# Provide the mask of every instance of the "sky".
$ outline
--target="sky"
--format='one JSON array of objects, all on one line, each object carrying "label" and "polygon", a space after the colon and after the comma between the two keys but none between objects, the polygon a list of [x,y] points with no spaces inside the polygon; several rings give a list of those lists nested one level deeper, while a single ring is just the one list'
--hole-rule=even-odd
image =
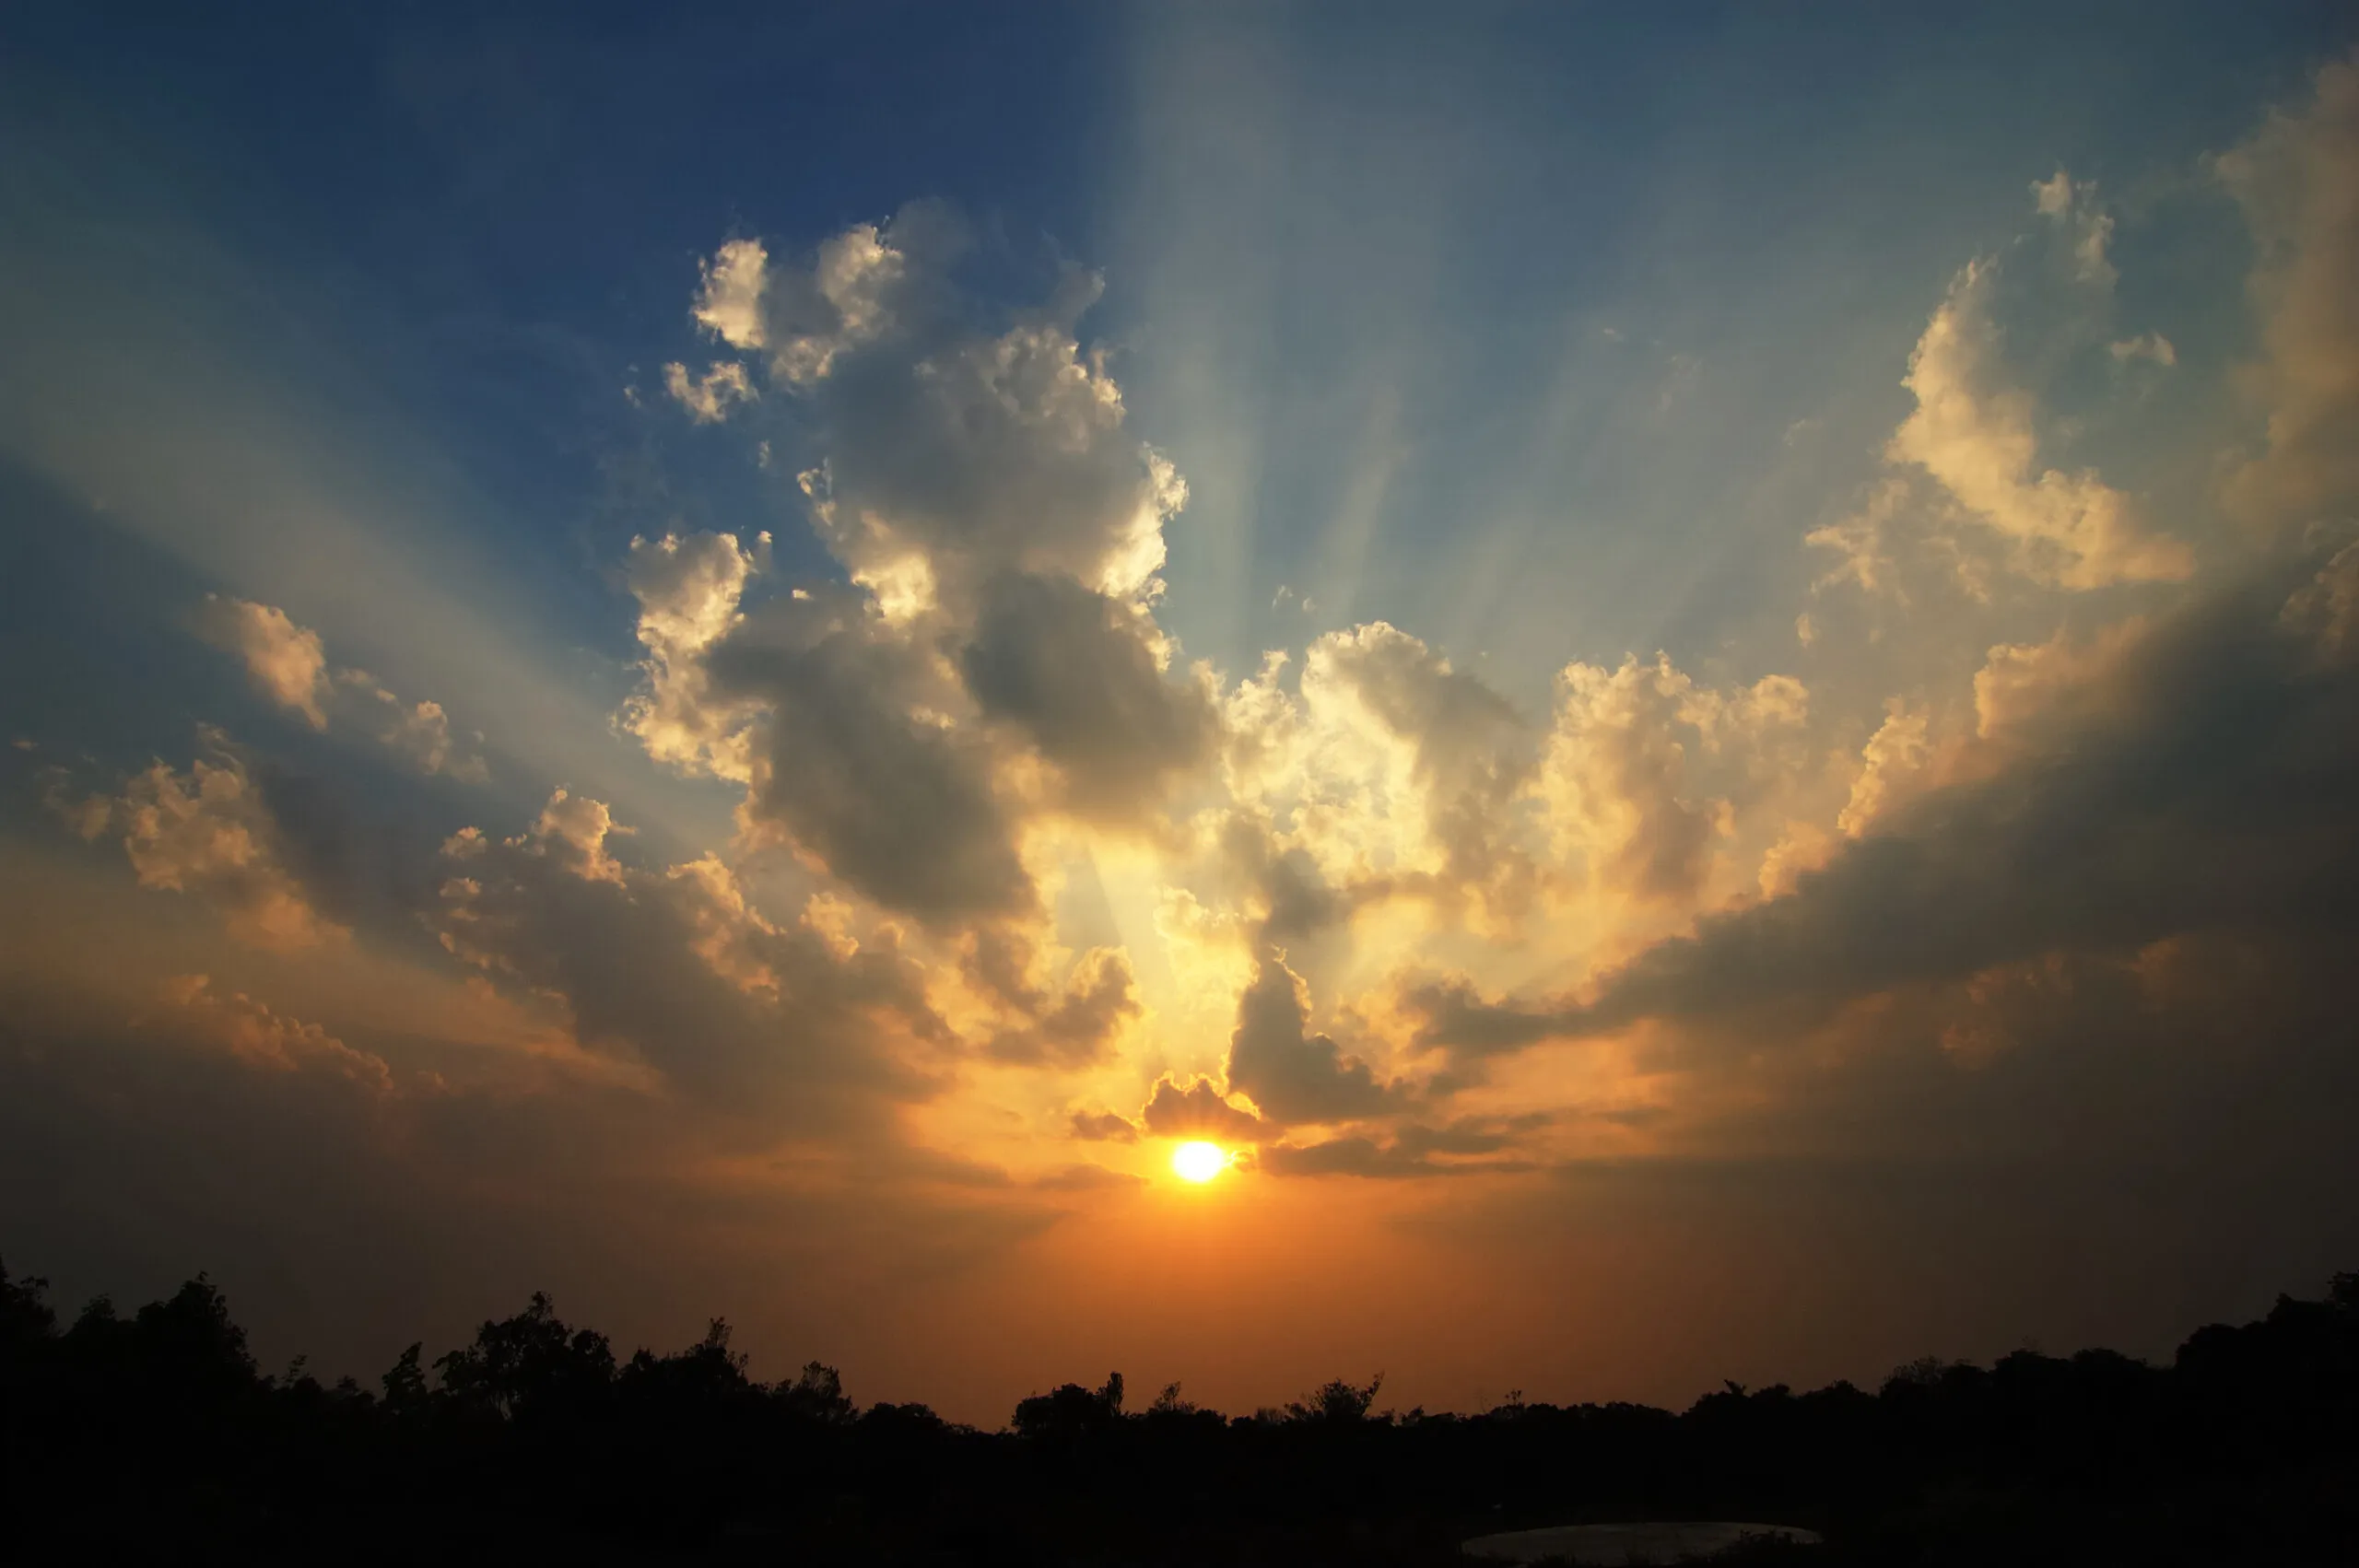
[{"label": "sky", "polygon": [[[264,1353],[371,1378],[421,1335],[435,1354],[538,1290],[626,1344],[684,1345],[725,1314],[761,1375],[827,1360],[862,1402],[914,1400],[991,1428],[1025,1395],[1109,1371],[1240,1412],[1381,1370],[1388,1406],[1694,1398],[1722,1381],[1872,1384],[1902,1361],[2107,1343],[2145,1356],[2359,1263],[2359,34],[2337,6],[2248,4],[2008,6],[1195,6],[449,8],[11,6],[0,41],[0,1256],[82,1298],[143,1299],[207,1269]],[[1174,1170],[1187,1141],[1222,1151],[1211,1181]]]}]

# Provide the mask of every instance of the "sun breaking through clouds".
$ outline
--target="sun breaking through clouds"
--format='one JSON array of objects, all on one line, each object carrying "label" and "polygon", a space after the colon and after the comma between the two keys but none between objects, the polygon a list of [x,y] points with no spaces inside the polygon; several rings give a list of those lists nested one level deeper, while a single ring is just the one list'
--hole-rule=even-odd
[{"label": "sun breaking through clouds", "polygon": [[[2359,1240],[2347,1120],[2359,1091],[2346,985],[2359,872],[2359,55],[2280,18],[2214,74],[2206,47],[2070,32],[2041,57],[2113,60],[2084,114],[2050,112],[2001,23],[1933,81],[1884,18],[1846,80],[1732,17],[1691,89],[1692,40],[1590,37],[1588,17],[1494,18],[1429,59],[1431,19],[1383,19],[1330,72],[1334,18],[1168,13],[1009,26],[1006,60],[1095,61],[1120,90],[1037,89],[926,44],[918,74],[979,129],[816,80],[786,97],[684,41],[649,57],[585,33],[495,92],[510,46],[470,23],[354,42],[381,72],[319,135],[411,152],[339,174],[240,129],[238,77],[205,78],[187,148],[135,72],[114,76],[60,22],[54,71],[8,64],[10,137],[0,287],[16,367],[0,396],[13,802],[0,839],[0,1236],[75,1284],[209,1267],[229,1281],[321,1276],[260,1338],[373,1364],[390,1323],[455,1326],[545,1282],[630,1332],[722,1305],[764,1359],[825,1351],[874,1390],[985,1420],[1026,1389],[1120,1360],[1250,1409],[1367,1360],[1437,1407],[1516,1383],[1575,1397],[1677,1397],[1734,1374],[1863,1375],[1931,1344],[1976,1354],[2032,1331],[2133,1341],[2324,1270]],[[722,53],[785,64],[795,41],[761,29]]]}]

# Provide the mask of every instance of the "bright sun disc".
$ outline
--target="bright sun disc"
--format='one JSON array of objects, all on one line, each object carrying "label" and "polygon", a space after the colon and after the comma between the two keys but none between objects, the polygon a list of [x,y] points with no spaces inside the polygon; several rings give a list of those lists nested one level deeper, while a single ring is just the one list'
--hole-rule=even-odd
[{"label": "bright sun disc", "polygon": [[1208,1182],[1227,1167],[1228,1156],[1220,1147],[1207,1141],[1190,1141],[1180,1145],[1172,1153],[1172,1168],[1182,1179],[1197,1183]]}]

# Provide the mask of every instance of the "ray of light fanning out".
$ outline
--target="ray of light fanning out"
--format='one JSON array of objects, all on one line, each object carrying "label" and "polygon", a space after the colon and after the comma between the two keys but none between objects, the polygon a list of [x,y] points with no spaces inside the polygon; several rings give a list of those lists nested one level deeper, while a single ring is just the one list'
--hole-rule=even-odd
[{"label": "ray of light fanning out", "polygon": [[2144,1349],[2359,1257],[2359,1037],[2348,985],[2359,928],[2359,53],[2334,7],[2281,4],[1936,20],[1884,9],[858,8],[546,29],[473,14],[301,18],[263,41],[168,19],[126,31],[64,8],[0,23],[0,1244],[75,1291],[155,1289],[209,1268],[268,1349],[367,1374],[542,1289],[627,1339],[683,1342],[719,1311],[769,1375],[822,1355],[857,1391],[997,1427],[1021,1396],[1116,1365],[1245,1411],[1379,1366],[1402,1409],[1531,1398],[1686,1399],[1726,1378],[1873,1378],[1905,1357],[2100,1340]]}]

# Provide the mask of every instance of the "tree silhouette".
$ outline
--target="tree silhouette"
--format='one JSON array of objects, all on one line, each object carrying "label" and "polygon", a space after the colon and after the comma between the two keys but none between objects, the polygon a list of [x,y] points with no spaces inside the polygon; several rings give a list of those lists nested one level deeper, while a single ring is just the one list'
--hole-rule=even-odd
[{"label": "tree silhouette", "polygon": [[[818,1563],[1059,1562],[1087,1568],[1199,1562],[1453,1564],[1467,1536],[1529,1523],[1685,1517],[1787,1520],[1825,1531],[1823,1564],[2350,1562],[2359,1515],[2359,1276],[2335,1275],[2319,1300],[2283,1297],[2260,1321],[2198,1328],[2165,1366],[2096,1349],[2060,1358],[2022,1349],[1988,1366],[1929,1358],[1902,1365],[1872,1394],[1843,1383],[1807,1392],[1727,1383],[1677,1412],[1624,1404],[1557,1407],[1518,1396],[1475,1415],[1374,1413],[1383,1379],[1332,1380],[1280,1410],[1237,1422],[1183,1400],[1175,1383],[1133,1414],[1120,1373],[1020,1400],[1004,1433],[957,1426],[921,1404],[854,1405],[837,1369],[815,1361],[778,1384],[760,1382],[720,1318],[685,1349],[616,1356],[605,1335],[564,1322],[545,1294],[430,1363],[422,1343],[405,1347],[371,1395],[346,1377],[326,1387],[303,1366],[264,1377],[225,1298],[205,1275],[126,1317],[99,1295],[62,1330],[43,1281],[0,1272],[0,1500],[18,1554],[77,1561],[516,1558],[630,1563],[777,1556]],[[1795,1548],[1755,1542],[1743,1561],[1798,1561]]]},{"label": "tree silhouette", "polygon": [[1383,1374],[1379,1372],[1367,1385],[1356,1385],[1338,1377],[1312,1391],[1304,1400],[1290,1402],[1285,1408],[1286,1419],[1296,1422],[1321,1422],[1332,1423],[1356,1423],[1366,1420],[1383,1381]]}]

